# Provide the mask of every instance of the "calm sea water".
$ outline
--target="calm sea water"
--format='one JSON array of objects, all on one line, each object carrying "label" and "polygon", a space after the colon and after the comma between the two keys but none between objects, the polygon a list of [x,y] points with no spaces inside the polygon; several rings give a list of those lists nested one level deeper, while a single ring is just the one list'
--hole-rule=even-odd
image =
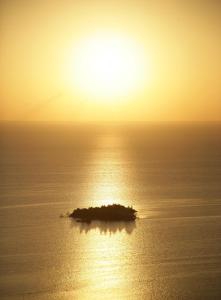
[{"label": "calm sea water", "polygon": [[[1,143],[0,158],[0,299],[14,300],[27,299],[135,299],[221,299],[221,124],[159,124],[116,126],[118,125],[94,125],[1,123],[0,128]],[[134,223],[103,223],[96,222],[89,225],[77,223],[58,216],[79,207],[112,203],[114,202],[135,206],[138,211],[139,219]]]}]

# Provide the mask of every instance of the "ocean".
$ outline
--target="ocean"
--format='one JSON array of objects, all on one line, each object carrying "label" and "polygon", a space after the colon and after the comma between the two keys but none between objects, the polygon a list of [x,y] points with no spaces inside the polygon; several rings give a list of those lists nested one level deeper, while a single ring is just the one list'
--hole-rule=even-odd
[{"label": "ocean", "polygon": [[[171,299],[221,299],[221,127],[221,123],[164,123],[108,124],[42,123],[0,122],[0,299],[10,300],[107,299],[158,300]],[[127,223],[121,222],[111,223],[93,222],[89,224],[77,223],[64,215],[76,208],[107,204],[116,203],[132,206],[138,211],[138,220]]]}]

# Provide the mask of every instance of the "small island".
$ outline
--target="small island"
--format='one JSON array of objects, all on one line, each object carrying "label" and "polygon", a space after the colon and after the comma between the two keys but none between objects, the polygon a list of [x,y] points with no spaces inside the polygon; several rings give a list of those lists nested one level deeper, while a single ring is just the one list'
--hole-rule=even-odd
[{"label": "small island", "polygon": [[118,204],[114,204],[110,205],[98,207],[82,208],[83,209],[77,208],[68,216],[75,219],[79,222],[87,222],[89,223],[94,220],[105,221],[134,221],[136,218],[136,213],[137,211],[131,207],[126,207],[122,205]]}]

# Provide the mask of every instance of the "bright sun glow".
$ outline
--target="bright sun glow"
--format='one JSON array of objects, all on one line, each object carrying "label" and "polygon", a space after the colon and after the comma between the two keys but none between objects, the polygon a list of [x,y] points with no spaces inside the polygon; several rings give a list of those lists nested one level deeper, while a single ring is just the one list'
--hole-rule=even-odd
[{"label": "bright sun glow", "polygon": [[110,35],[104,35],[98,34],[79,42],[70,53],[72,57],[68,62],[68,80],[73,88],[79,92],[89,96],[89,97],[104,101],[115,101],[136,91],[141,87],[149,72],[149,67],[141,49],[134,41],[120,36]]}]

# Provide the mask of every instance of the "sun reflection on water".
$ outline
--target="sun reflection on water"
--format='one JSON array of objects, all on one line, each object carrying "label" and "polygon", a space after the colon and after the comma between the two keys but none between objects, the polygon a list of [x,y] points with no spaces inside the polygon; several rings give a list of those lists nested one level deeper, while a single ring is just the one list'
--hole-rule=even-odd
[{"label": "sun reflection on water", "polygon": [[[81,251],[77,252],[74,260],[78,265],[79,271],[77,275],[77,280],[82,283],[75,293],[77,299],[121,299],[125,297],[129,297],[130,293],[128,284],[130,276],[134,273],[128,259],[127,253],[133,253],[134,245],[134,237],[133,233],[136,228],[136,222],[91,222],[90,224],[71,222],[76,234],[78,234],[79,244]],[[129,173],[124,155],[122,140],[116,136],[107,135],[99,140],[97,148],[90,166],[87,193],[87,199],[85,199],[84,205],[89,206],[97,206],[115,203],[119,203],[123,205],[132,205],[129,201],[128,178]]]},{"label": "sun reflection on water", "polygon": [[129,292],[128,280],[124,280],[134,271],[131,270],[132,266],[128,262],[128,257],[124,254],[128,253],[129,248],[128,237],[136,226],[131,224],[131,228],[128,227],[129,232],[127,232],[125,228],[117,227],[122,225],[118,225],[111,227],[99,227],[99,224],[95,224],[91,227],[86,224],[82,224],[81,230],[85,233],[81,240],[81,246],[82,250],[79,254],[79,258],[75,261],[79,261],[79,280],[84,283],[76,292],[77,299],[121,299],[123,295],[125,297]]},{"label": "sun reflection on water", "polygon": [[119,137],[110,135],[106,135],[98,141],[97,150],[93,158],[89,172],[89,180],[90,184],[88,190],[90,205],[95,206],[106,205],[115,203],[119,203],[123,205],[132,205],[129,203],[128,186],[128,169],[125,161],[124,156],[122,141]]}]

